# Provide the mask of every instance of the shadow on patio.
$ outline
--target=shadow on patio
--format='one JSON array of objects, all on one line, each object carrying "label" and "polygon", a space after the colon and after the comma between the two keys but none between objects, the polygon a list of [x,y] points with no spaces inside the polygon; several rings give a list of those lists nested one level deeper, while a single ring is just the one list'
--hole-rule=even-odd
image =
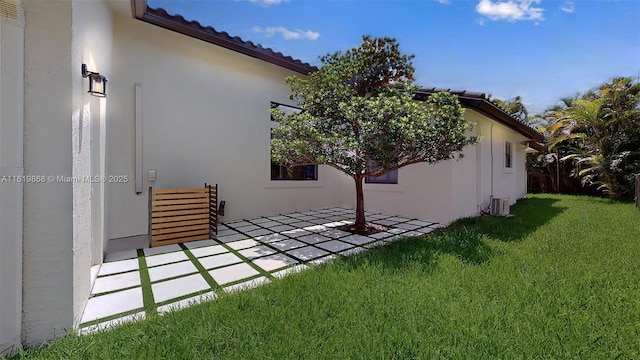
[{"label": "shadow on patio", "polygon": [[[334,208],[228,222],[219,225],[217,237],[213,239],[148,248],[142,236],[127,244],[110,244],[110,250],[122,250],[108,253],[99,271],[81,321],[81,332],[90,332],[96,329],[154,314],[160,314],[198,302],[214,299],[219,292],[230,292],[274,281],[287,275],[330,260],[340,256],[348,256],[396,240],[401,237],[427,234],[441,226],[435,223],[383,214],[367,214],[368,221],[386,226],[387,231],[366,236],[350,234],[337,228],[352,223],[355,211],[341,208]],[[122,246],[137,247],[127,249]]]}]

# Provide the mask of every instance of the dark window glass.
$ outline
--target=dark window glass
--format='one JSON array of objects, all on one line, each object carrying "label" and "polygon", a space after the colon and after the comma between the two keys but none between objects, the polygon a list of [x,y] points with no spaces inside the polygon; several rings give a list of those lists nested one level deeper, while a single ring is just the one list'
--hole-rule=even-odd
[{"label": "dark window glass", "polygon": [[297,166],[290,168],[271,162],[271,180],[317,180],[317,165],[309,165]]},{"label": "dark window glass", "polygon": [[365,180],[366,183],[372,183],[393,184],[398,184],[398,170],[394,170],[394,171],[384,175],[376,177],[366,177]]},{"label": "dark window glass", "polygon": [[[288,168],[271,161],[271,180],[317,180],[318,169],[317,165],[305,165]],[[271,108],[278,108],[282,110],[287,114],[300,111],[300,109],[276,103],[272,102],[271,104]],[[274,137],[273,133],[271,133],[271,139],[275,138]],[[270,120],[274,121],[273,116]]]},{"label": "dark window glass", "polygon": [[371,183],[392,184],[398,184],[398,169],[396,169],[384,175],[376,177],[365,177],[365,183]]},{"label": "dark window glass", "polygon": [[512,166],[512,144],[509,142],[505,142],[505,167],[507,168],[511,168]]}]

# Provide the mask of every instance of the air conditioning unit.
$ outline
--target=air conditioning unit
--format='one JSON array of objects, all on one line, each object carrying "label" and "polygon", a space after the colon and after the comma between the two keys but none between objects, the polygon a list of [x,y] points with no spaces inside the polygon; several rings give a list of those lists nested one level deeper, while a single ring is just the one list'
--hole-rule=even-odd
[{"label": "air conditioning unit", "polygon": [[491,215],[504,216],[505,216],[509,215],[510,209],[510,205],[509,198],[492,198],[491,203],[491,212],[490,210]]}]

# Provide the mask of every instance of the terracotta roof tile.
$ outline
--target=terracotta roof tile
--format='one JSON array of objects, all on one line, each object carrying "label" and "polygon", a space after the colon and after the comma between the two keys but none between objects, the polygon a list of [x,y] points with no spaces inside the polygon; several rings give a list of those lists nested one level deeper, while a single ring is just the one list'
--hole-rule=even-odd
[{"label": "terracotta roof tile", "polygon": [[211,26],[205,26],[195,20],[188,20],[179,14],[169,14],[164,8],[152,8],[147,5],[145,0],[132,0],[134,15],[137,19],[211,43],[246,55],[257,58],[302,74],[307,74],[318,69],[316,67],[285,55],[270,48],[265,48],[261,45],[250,41],[246,41],[238,36],[232,36],[225,31],[219,31]]},{"label": "terracotta roof tile", "polygon": [[[188,20],[179,14],[170,14],[163,8],[152,8],[147,5],[146,0],[131,0],[134,17],[140,20],[174,31],[253,57],[257,58],[305,75],[319,69],[309,64],[262,46],[251,41],[246,41],[237,36],[232,36],[224,31],[219,31],[211,26],[205,26],[195,20]],[[417,100],[424,100],[433,93],[444,91],[457,95],[463,106],[472,108],[512,128],[535,141],[543,141],[543,136],[535,130],[517,119],[493,102],[487,99],[484,93],[472,92],[465,90],[456,90],[437,88],[423,88],[417,90],[415,96]]]}]

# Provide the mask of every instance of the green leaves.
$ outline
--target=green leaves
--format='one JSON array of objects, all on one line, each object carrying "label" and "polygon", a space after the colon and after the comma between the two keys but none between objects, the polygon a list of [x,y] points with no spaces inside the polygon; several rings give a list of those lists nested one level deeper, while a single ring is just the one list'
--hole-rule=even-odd
[{"label": "green leaves", "polygon": [[640,168],[640,160],[628,155],[640,148],[640,84],[632,79],[623,77],[614,79],[582,95],[561,100],[565,103],[551,110],[551,117],[556,120],[549,130],[548,148],[562,150],[564,161],[570,161],[574,169],[573,174],[580,179],[583,186],[597,185],[599,190],[612,197],[629,198],[633,197],[633,183],[630,174]]},{"label": "green leaves", "polygon": [[379,176],[404,166],[421,162],[433,163],[460,155],[463,148],[478,141],[477,137],[467,137],[466,133],[473,127],[463,117],[464,111],[455,96],[445,92],[434,94],[424,102],[414,100],[414,95],[412,55],[401,54],[397,40],[389,38],[375,38],[364,36],[361,46],[344,52],[338,52],[321,57],[324,66],[306,78],[290,77],[285,80],[292,90],[292,99],[296,101],[303,112],[285,115],[277,109],[272,109],[272,114],[280,123],[274,134],[271,150],[273,160],[287,166],[310,164],[327,164],[361,182],[365,176]]},{"label": "green leaves", "polygon": [[343,53],[339,52],[321,57],[324,66],[307,78],[289,77],[286,81],[292,89],[292,96],[304,112],[286,116],[274,109],[271,113],[281,124],[273,131],[276,136],[272,143],[272,155],[274,160],[288,166],[312,163],[332,165],[353,177],[363,177],[368,170],[368,165],[375,164],[375,172],[371,175],[381,175],[406,165],[419,162],[432,163],[454,157],[467,145],[477,142],[476,138],[468,138],[464,134],[473,127],[463,117],[464,111],[455,96],[444,92],[432,95],[426,102],[415,101],[414,96],[412,56],[400,54],[398,42],[389,38],[374,38],[365,36],[361,45]]}]

